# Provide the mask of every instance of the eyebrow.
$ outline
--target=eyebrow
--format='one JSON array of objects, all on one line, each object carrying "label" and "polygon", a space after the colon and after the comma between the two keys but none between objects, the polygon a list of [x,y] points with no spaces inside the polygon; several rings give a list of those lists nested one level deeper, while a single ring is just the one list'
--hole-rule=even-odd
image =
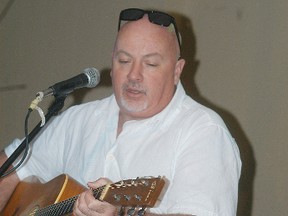
[{"label": "eyebrow", "polygon": [[154,57],[158,57],[162,59],[163,58],[162,55],[157,52],[153,53],[150,53],[146,55],[144,55],[144,58]]},{"label": "eyebrow", "polygon": [[120,51],[115,52],[115,56],[119,56],[121,54],[128,55],[126,56],[132,57],[132,55],[127,52],[123,50],[118,50]]},{"label": "eyebrow", "polygon": [[[160,57],[161,59],[163,58],[162,55],[157,52],[153,52],[155,53],[150,53],[143,56],[143,58],[147,58],[157,56],[155,57]],[[129,57],[133,58],[133,56],[129,53],[123,50],[120,50],[116,52],[115,55],[116,56],[120,56],[118,55],[123,54]]]}]

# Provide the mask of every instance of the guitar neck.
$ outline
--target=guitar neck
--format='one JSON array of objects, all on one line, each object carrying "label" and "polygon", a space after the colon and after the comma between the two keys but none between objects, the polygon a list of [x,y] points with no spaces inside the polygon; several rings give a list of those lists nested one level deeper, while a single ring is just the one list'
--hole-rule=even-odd
[{"label": "guitar neck", "polygon": [[[64,215],[70,213],[72,213],[73,209],[73,207],[79,195],[78,195],[62,201],[58,203],[53,204],[43,208],[39,209],[35,212],[35,216],[40,216],[55,215],[59,216]],[[93,196],[97,199],[99,199],[103,190],[104,190],[105,186],[103,186],[92,190],[93,194]]]}]

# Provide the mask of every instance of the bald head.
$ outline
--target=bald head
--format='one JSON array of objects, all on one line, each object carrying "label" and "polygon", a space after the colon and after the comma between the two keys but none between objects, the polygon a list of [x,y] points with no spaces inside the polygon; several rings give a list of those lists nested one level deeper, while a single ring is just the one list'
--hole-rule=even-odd
[{"label": "bald head", "polygon": [[123,42],[129,45],[135,47],[132,49],[138,48],[144,50],[148,49],[152,49],[148,52],[161,52],[165,53],[169,52],[169,54],[174,56],[177,60],[180,56],[180,48],[177,39],[174,27],[172,24],[168,27],[161,26],[150,22],[146,14],[142,19],[135,21],[126,22],[120,29],[117,37],[115,45],[114,50],[119,49]]}]

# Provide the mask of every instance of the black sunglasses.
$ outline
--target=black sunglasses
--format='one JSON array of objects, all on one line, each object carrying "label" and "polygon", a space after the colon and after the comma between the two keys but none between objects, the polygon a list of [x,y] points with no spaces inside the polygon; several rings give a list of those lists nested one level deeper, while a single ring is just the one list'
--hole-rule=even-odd
[{"label": "black sunglasses", "polygon": [[147,14],[150,22],[161,26],[167,27],[173,24],[177,38],[180,49],[181,51],[181,45],[180,38],[176,23],[174,17],[170,16],[170,15],[163,12],[155,11],[151,11],[134,8],[130,8],[128,9],[122,10],[119,17],[118,28],[118,32],[120,29],[121,25],[121,21],[135,21],[140,19],[143,18],[144,15]]}]

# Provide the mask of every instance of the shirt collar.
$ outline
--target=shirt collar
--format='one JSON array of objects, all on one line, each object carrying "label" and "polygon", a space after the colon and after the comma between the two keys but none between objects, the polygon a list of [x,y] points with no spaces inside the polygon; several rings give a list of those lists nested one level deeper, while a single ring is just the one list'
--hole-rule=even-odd
[{"label": "shirt collar", "polygon": [[151,116],[151,121],[160,126],[160,125],[164,126],[168,124],[169,124],[169,122],[173,121],[175,117],[181,111],[181,107],[186,94],[181,82],[179,80],[179,84],[178,82],[175,93],[172,99],[168,105],[159,113],[152,117]]}]

